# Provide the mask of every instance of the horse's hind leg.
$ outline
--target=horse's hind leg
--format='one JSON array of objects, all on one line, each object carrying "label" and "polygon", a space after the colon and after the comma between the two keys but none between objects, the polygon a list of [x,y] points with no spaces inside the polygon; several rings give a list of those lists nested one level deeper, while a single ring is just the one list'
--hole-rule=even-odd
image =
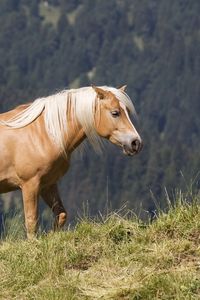
[{"label": "horse's hind leg", "polygon": [[31,181],[25,183],[22,188],[23,202],[24,206],[25,222],[27,232],[27,236],[29,240],[35,237],[37,231],[38,215],[38,201],[39,185],[35,180],[31,180]]},{"label": "horse's hind leg", "polygon": [[54,229],[55,230],[59,229],[63,227],[67,219],[67,214],[60,197],[58,189],[56,184],[54,184],[49,187],[46,188],[41,191],[41,195],[43,199],[53,212],[55,216]]}]

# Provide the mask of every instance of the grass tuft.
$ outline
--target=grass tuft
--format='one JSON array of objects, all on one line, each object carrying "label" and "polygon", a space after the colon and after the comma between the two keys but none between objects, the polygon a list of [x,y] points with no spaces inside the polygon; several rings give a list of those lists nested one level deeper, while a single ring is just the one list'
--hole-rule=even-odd
[{"label": "grass tuft", "polygon": [[134,300],[145,299],[200,299],[200,208],[198,196],[193,202],[188,203],[182,194],[174,205],[170,205],[168,214],[161,212],[158,218],[151,224],[144,226],[134,217],[122,217],[115,213],[102,218],[101,222],[88,219],[81,219],[74,229],[56,233],[42,234],[37,240],[29,241],[19,238],[14,230],[13,238],[9,232],[9,237],[2,240],[0,246],[0,299],[121,299],[130,299]]}]

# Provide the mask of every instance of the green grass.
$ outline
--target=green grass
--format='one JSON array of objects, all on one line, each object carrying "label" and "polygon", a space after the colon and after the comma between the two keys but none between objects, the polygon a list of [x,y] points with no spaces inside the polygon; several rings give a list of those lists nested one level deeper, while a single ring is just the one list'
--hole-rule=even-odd
[{"label": "green grass", "polygon": [[81,220],[73,230],[68,230],[64,232],[44,234],[34,241],[28,241],[17,237],[15,232],[14,236],[10,235],[1,242],[0,247],[0,299],[96,299],[129,299],[133,300],[146,299],[200,299],[200,206],[198,202],[198,197],[189,205],[181,194],[175,207],[170,207],[168,214],[162,213],[156,221],[149,225],[145,225],[134,217],[124,218],[114,213],[99,222],[89,219]]}]

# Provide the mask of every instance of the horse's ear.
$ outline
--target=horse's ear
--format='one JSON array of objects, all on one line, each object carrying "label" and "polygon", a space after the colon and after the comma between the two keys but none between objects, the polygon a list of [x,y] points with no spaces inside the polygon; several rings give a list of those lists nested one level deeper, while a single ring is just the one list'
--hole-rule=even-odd
[{"label": "horse's ear", "polygon": [[127,87],[127,85],[124,85],[118,88],[118,89],[122,91],[122,92],[126,92],[125,91]]},{"label": "horse's ear", "polygon": [[107,92],[104,90],[96,86],[92,85],[92,87],[95,91],[100,99],[104,99],[107,95]]}]

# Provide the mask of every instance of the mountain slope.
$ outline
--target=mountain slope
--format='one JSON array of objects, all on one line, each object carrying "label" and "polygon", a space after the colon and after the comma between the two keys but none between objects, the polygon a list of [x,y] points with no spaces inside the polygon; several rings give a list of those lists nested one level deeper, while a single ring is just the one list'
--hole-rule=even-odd
[{"label": "mountain slope", "polygon": [[97,221],[85,218],[76,225],[75,229],[57,233],[49,233],[47,236],[43,235],[37,240],[30,242],[23,240],[16,235],[20,236],[20,232],[12,231],[0,245],[0,299],[110,299],[199,299],[200,291],[200,252],[199,248],[200,234],[200,212],[199,199],[194,196],[192,204],[187,204],[184,196],[180,194],[175,207],[171,207],[168,214],[161,213],[158,219],[151,224],[147,225],[143,224],[132,215],[128,218],[123,218],[114,213]]}]

